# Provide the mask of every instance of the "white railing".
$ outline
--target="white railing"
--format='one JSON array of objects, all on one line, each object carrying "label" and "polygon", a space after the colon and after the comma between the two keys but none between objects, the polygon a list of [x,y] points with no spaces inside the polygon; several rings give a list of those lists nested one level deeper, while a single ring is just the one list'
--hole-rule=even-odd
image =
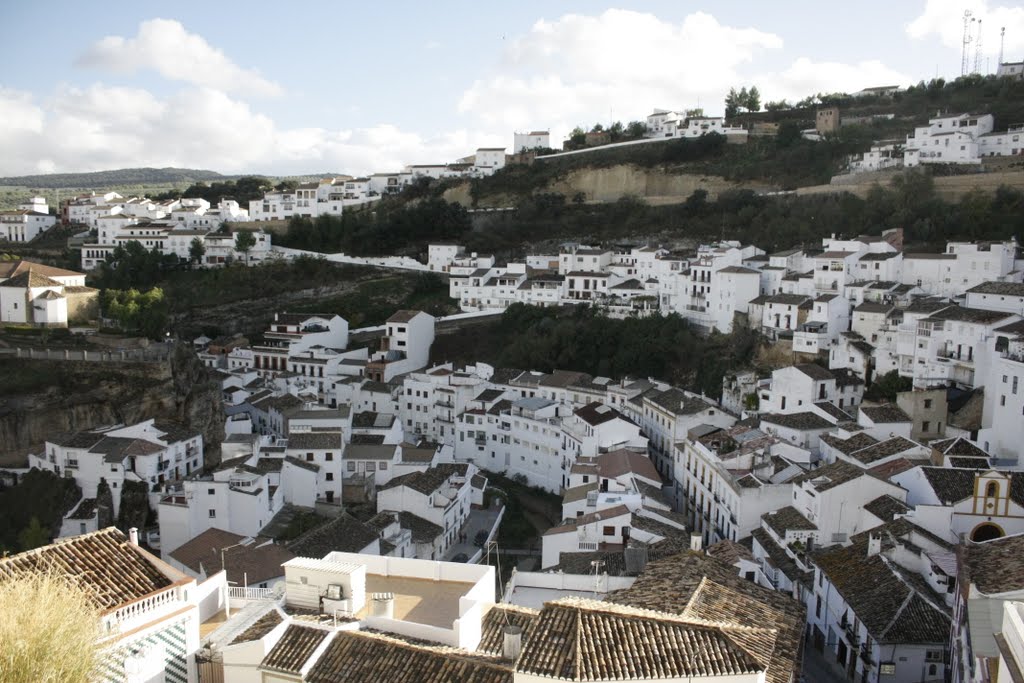
[{"label": "white railing", "polygon": [[273,600],[272,589],[268,588],[229,587],[229,598],[234,599],[257,600]]},{"label": "white railing", "polygon": [[579,551],[596,551],[598,547],[598,543],[594,542],[582,542],[582,541],[578,543],[578,547]]},{"label": "white railing", "polygon": [[180,606],[180,602],[177,588],[172,588],[144,598],[116,610],[104,619],[107,632],[122,632],[140,624],[153,620],[162,612],[167,612]]}]

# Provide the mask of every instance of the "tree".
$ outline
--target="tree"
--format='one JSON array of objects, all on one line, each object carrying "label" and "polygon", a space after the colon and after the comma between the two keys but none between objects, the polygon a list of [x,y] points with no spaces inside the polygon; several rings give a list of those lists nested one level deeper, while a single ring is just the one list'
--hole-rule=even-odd
[{"label": "tree", "polygon": [[735,88],[731,88],[725,99],[725,118],[729,119],[735,116],[740,106],[742,106],[742,100],[745,96],[745,88],[743,96],[737,92]]},{"label": "tree", "polygon": [[648,131],[646,123],[639,121],[631,121],[626,127],[625,133],[627,137],[638,139],[645,137]]},{"label": "tree", "polygon": [[28,551],[47,544],[50,542],[50,534],[42,525],[37,517],[33,516],[30,521],[28,526],[23,529],[19,534],[18,539],[22,551]]},{"label": "tree", "polygon": [[745,106],[748,111],[757,112],[761,110],[761,99],[760,94],[756,86],[752,86],[748,92],[747,95]]},{"label": "tree", "polygon": [[189,251],[190,262],[194,264],[201,264],[206,251],[203,241],[198,237],[194,237],[190,244]]},{"label": "tree", "polygon": [[240,231],[236,233],[235,242],[235,249],[244,255],[246,264],[248,264],[248,254],[252,248],[256,245],[256,239],[253,233],[249,231]]},{"label": "tree", "polygon": [[705,116],[703,108],[694,108],[685,110],[685,114],[686,118],[700,118]]},{"label": "tree", "polygon": [[571,131],[568,141],[568,146],[572,149],[582,148],[586,143],[586,132],[580,127],[578,126]]},{"label": "tree", "polygon": [[794,107],[786,99],[775,101],[770,101],[765,104],[766,111],[773,112],[791,109]]},{"label": "tree", "polygon": [[624,131],[624,127],[621,121],[616,121],[608,128],[608,132],[612,141],[617,141],[621,139],[623,135]]},{"label": "tree", "polygon": [[4,607],[0,620],[0,679],[7,683],[87,683],[98,678],[101,651],[96,642],[101,638],[99,612],[90,593],[81,585],[53,572],[21,573],[0,580],[0,602]]}]

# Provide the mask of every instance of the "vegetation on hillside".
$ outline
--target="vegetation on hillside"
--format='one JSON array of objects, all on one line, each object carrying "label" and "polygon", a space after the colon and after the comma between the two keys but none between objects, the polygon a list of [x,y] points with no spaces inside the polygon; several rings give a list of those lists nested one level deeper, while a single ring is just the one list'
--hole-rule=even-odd
[{"label": "vegetation on hillside", "polygon": [[590,308],[561,309],[533,307],[515,303],[504,312],[499,322],[488,326],[475,326],[466,330],[438,337],[432,350],[432,360],[464,362],[482,361],[501,367],[527,368],[550,372],[555,369],[572,370],[608,377],[653,377],[717,397],[721,391],[722,378],[729,369],[749,365],[759,343],[759,335],[743,328],[730,334],[703,335],[678,315],[620,319],[611,319]]},{"label": "vegetation on hillside", "polygon": [[849,193],[840,194],[765,196],[746,190],[725,192],[715,201],[709,201],[706,191],[697,190],[684,203],[656,206],[647,205],[642,199],[627,196],[611,204],[578,205],[567,202],[564,195],[553,193],[539,194],[520,201],[518,211],[488,219],[487,228],[470,233],[464,243],[470,249],[518,256],[526,244],[548,240],[576,240],[585,242],[706,240],[733,239],[753,244],[769,252],[791,247],[820,245],[821,238],[834,234],[842,236],[877,235],[887,228],[904,227],[907,244],[914,250],[933,251],[950,239],[1004,239],[1012,235],[1024,236],[1024,192],[1004,187],[991,194],[978,191],[967,195],[957,202],[947,202],[937,197],[931,177],[924,171],[895,178],[892,188],[875,187],[864,200]]},{"label": "vegetation on hillside", "polygon": [[83,173],[62,173],[8,177],[0,178],[0,185],[15,186],[24,186],[36,188],[105,188],[115,185],[155,184],[221,180],[225,177],[213,171],[196,169],[170,168],[132,168]]},{"label": "vegetation on hillside", "polygon": [[428,243],[444,240],[460,240],[471,228],[471,221],[464,207],[435,197],[430,197],[408,204],[393,202],[382,203],[373,211],[349,211],[340,216],[321,216],[314,219],[295,217],[290,220],[287,234],[275,237],[275,243],[287,247],[331,253],[338,252],[359,256],[404,254],[425,252]]},{"label": "vegetation on hillside", "polygon": [[[25,474],[16,486],[8,488],[0,488],[0,519],[5,520],[0,526],[0,553],[27,550],[48,543],[59,531],[64,515],[71,511],[81,499],[83,493],[73,479],[60,477],[51,472],[32,469]],[[41,535],[33,532],[30,536],[22,533],[30,527],[42,531]]]}]

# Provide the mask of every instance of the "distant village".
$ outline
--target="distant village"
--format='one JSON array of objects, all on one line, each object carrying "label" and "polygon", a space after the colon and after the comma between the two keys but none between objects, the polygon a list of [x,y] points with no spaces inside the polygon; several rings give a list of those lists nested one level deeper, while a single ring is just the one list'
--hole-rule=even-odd
[{"label": "distant village", "polygon": [[[420,310],[395,310],[380,327],[353,329],[337,314],[276,311],[258,342],[237,335],[187,340],[217,386],[225,417],[218,464],[208,465],[203,434],[174,420],[158,418],[51,433],[23,467],[4,468],[4,482],[40,469],[75,481],[83,497],[65,517],[56,543],[0,559],[0,578],[45,567],[83,582],[101,603],[108,681],[398,681],[420,671],[432,681],[720,681],[724,683],[1019,681],[1024,661],[1024,255],[1017,241],[951,242],[935,253],[906,252],[901,228],[772,253],[730,240],[681,251],[651,246],[571,244],[512,263],[453,244],[429,244],[426,260],[325,258],[444,275],[461,313],[441,320]],[[77,244],[87,271],[130,242],[189,261],[201,243],[204,267],[263,263],[307,253],[275,246],[257,229],[253,245],[238,242],[238,225],[299,216],[338,215],[425,177],[486,176],[550,144],[546,131],[515,134],[513,150],[483,148],[460,162],[305,184],[249,203],[184,199],[160,202],[108,193],[72,198],[57,217],[37,198],[2,219],[8,241],[28,241],[60,219],[85,229]],[[675,314],[706,334],[754,329],[788,360],[769,373],[736,367],[724,378],[720,400],[652,377],[602,377],[574,371],[430,362],[439,327],[498,314],[513,305],[591,307],[615,319]],[[990,114],[939,116],[898,146],[883,145],[850,164],[852,172],[931,163],[975,163],[984,156],[1020,154],[1020,126],[994,134]],[[20,260],[0,263],[0,322],[60,328],[97,299],[84,274]],[[557,497],[557,520],[541,529],[536,547],[506,547],[499,530],[530,496]],[[752,133],[717,119],[657,110],[647,120],[649,140],[719,133],[738,143]],[[155,525],[118,531],[112,521],[141,500],[156,513]],[[818,112],[819,135],[843,124],[838,110]],[[870,400],[870,388],[885,381],[902,386],[889,400]],[[288,536],[303,516],[321,523]]]}]

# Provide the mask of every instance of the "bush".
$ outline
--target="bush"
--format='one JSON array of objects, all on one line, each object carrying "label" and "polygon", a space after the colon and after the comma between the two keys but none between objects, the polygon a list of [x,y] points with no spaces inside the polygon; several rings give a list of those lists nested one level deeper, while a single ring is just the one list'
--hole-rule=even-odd
[{"label": "bush", "polygon": [[41,571],[4,577],[0,582],[0,654],[0,679],[6,683],[87,683],[97,678],[101,651],[96,642],[101,637],[99,612],[86,588],[58,574]]}]

